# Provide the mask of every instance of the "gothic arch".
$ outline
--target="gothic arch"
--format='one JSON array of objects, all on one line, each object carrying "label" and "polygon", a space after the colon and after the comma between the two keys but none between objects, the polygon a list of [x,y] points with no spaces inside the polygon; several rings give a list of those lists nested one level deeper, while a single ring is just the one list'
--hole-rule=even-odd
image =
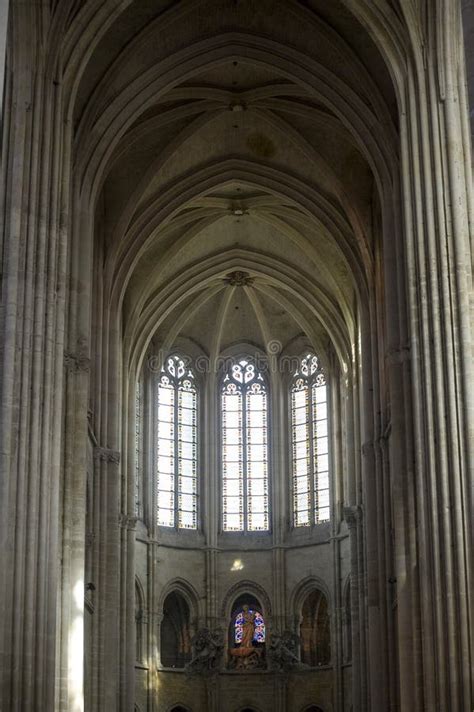
[{"label": "gothic arch", "polygon": [[295,621],[299,621],[303,604],[308,595],[315,590],[321,591],[326,598],[331,611],[332,605],[332,598],[327,584],[321,579],[315,576],[310,576],[299,583],[294,589],[290,598],[290,608],[293,612],[295,617]]},{"label": "gothic arch", "polygon": [[189,582],[181,578],[175,578],[167,583],[162,590],[158,600],[159,610],[162,611],[165,600],[169,594],[176,592],[182,596],[188,605],[190,613],[190,620],[192,628],[195,628],[201,615],[200,602],[199,604],[200,599],[197,592]]},{"label": "gothic arch", "polygon": [[[347,362],[351,351],[348,334],[335,306],[323,290],[289,267],[283,270],[282,264],[273,259],[253,253],[232,250],[228,253],[205,261],[200,267],[191,266],[180,275],[178,285],[175,281],[168,288],[152,298],[135,326],[140,334],[134,344],[133,353],[129,356],[139,365],[158,325],[175,308],[177,303],[183,301],[192,294],[198,294],[204,287],[205,281],[212,282],[215,278],[235,269],[251,270],[253,274],[265,276],[270,285],[287,291],[312,309],[315,317],[322,322],[332,336],[341,362]],[[294,311],[295,317],[300,319],[299,311]],[[325,305],[326,311],[321,310],[321,305]]]},{"label": "gothic arch", "polygon": [[[107,163],[112,157],[114,149],[127,129],[160,95],[179,83],[182,76],[196,74],[219,65],[226,57],[239,57],[252,60],[255,64],[273,68],[277,67],[282,74],[311,92],[334,112],[353,134],[361,149],[371,165],[379,182],[387,187],[390,183],[390,173],[394,166],[395,154],[390,155],[390,149],[393,145],[393,136],[380,134],[381,122],[377,122],[371,111],[360,99],[353,88],[334,76],[330,79],[326,66],[323,73],[319,64],[307,55],[271,40],[240,33],[227,33],[196,43],[185,50],[177,51],[172,55],[175,67],[179,65],[180,75],[174,68],[160,75],[155,67],[148,70],[131,84],[110,103],[94,124],[82,122],[79,135],[89,136],[89,146],[82,148],[86,155],[80,162],[79,169],[84,175],[80,183],[91,182],[91,193],[87,196],[94,201]],[[367,130],[368,125],[375,129],[374,134]],[[98,143],[93,143],[98,134],[101,138]],[[296,65],[299,71],[295,72]]]},{"label": "gothic arch", "polygon": [[233,585],[227,592],[223,600],[221,611],[222,618],[226,621],[230,619],[233,603],[241,595],[248,594],[256,598],[262,607],[264,616],[268,620],[271,616],[271,604],[268,595],[263,587],[256,583],[248,580],[244,580]]},{"label": "gothic arch", "polygon": [[[355,251],[353,244],[354,231],[341,211],[324,198],[315,188],[305,183],[302,177],[293,176],[278,169],[252,161],[240,159],[224,159],[199,168],[191,175],[186,177],[178,184],[168,186],[148,203],[140,214],[140,218],[131,223],[122,241],[113,245],[107,261],[107,271],[110,276],[113,301],[120,305],[131,274],[142,252],[156,237],[156,231],[175,218],[179,211],[193,200],[203,196],[217,188],[221,189],[231,182],[239,181],[251,187],[263,189],[276,196],[290,201],[306,214],[306,220],[315,224],[338,245],[345,262],[349,266],[357,288],[362,294],[366,294],[367,285],[371,277],[372,260],[361,237],[356,240],[360,254]],[[303,237],[295,238],[296,233],[292,237],[302,242]]]}]

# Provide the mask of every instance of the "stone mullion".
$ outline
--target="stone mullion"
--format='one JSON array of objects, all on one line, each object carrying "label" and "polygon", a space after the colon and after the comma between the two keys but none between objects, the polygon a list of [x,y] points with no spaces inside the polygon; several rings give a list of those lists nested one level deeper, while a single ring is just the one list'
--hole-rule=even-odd
[{"label": "stone mullion", "polygon": [[288,459],[283,457],[282,445],[284,423],[289,422],[282,417],[284,408],[287,413],[287,397],[284,397],[281,377],[277,370],[272,368],[270,391],[267,395],[268,402],[267,411],[268,473],[268,484],[269,488],[268,509],[269,525],[273,542],[272,561],[274,595],[273,599],[272,622],[273,629],[281,632],[285,629],[286,617],[286,553],[283,547],[283,539],[288,519],[285,515],[285,501],[287,501],[289,490],[289,478],[285,477]]},{"label": "stone mullion", "polygon": [[[220,470],[220,462],[219,439],[216,435],[221,429],[219,420],[220,394],[216,371],[210,371],[201,387],[200,394],[200,415],[201,433],[204,443],[204,451],[201,450],[199,481],[201,495],[205,498],[204,507],[199,507],[200,524],[204,534],[207,548],[205,556],[206,568],[206,625],[213,630],[216,625],[221,625],[218,608],[217,576],[218,562],[218,532],[221,520],[222,484],[219,480]],[[219,427],[213,427],[218,423]]]}]

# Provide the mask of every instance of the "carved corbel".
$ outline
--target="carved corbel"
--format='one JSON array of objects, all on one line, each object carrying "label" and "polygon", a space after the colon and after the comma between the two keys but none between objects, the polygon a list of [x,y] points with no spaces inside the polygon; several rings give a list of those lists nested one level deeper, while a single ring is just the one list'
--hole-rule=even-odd
[{"label": "carved corbel", "polygon": [[112,449],[98,446],[94,448],[94,460],[98,461],[115,464],[120,464],[120,452]]},{"label": "carved corbel", "polygon": [[387,350],[386,355],[387,363],[391,365],[395,364],[399,364],[408,361],[410,358],[411,353],[409,345],[402,345],[398,348],[394,348]]},{"label": "carved corbel", "polygon": [[344,508],[344,518],[346,522],[349,529],[353,529],[357,527],[360,522],[361,524],[363,515],[362,508],[358,505],[353,506],[349,506]]},{"label": "carved corbel", "polygon": [[120,514],[118,519],[120,527],[132,531],[136,529],[136,524],[138,520],[137,517],[124,514]]},{"label": "carved corbel", "polygon": [[91,365],[91,361],[89,357],[84,354],[80,353],[76,354],[69,352],[64,352],[64,362],[67,372],[72,373],[89,372]]}]

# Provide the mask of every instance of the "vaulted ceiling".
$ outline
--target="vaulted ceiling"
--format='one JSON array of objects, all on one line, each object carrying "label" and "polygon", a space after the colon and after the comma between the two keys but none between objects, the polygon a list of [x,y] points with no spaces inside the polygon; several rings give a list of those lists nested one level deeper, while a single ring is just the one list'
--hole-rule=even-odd
[{"label": "vaulted ceiling", "polygon": [[[175,339],[186,335],[208,352],[216,348],[215,329],[219,325],[219,349],[247,338],[264,348],[274,339],[284,348],[301,335],[322,348],[330,342],[341,359],[347,359],[355,344],[359,309],[372,289],[380,235],[380,202],[388,198],[396,164],[396,100],[385,65],[369,35],[343,3],[260,0],[192,0],[181,2],[133,2],[109,24],[90,56],[78,90],[74,110],[79,188],[96,202],[96,242],[104,261],[104,279],[110,300],[121,310],[123,334],[130,358],[141,358],[152,336],[171,347]],[[230,282],[234,272],[245,272],[249,280],[243,286]]]}]

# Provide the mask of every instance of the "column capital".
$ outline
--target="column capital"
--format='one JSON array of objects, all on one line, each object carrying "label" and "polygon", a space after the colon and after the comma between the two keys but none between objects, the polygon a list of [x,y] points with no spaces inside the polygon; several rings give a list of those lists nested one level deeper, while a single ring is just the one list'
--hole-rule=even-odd
[{"label": "column capital", "polygon": [[66,370],[70,373],[89,372],[91,366],[91,362],[90,358],[83,353],[74,353],[64,351],[64,362]]},{"label": "column capital", "polygon": [[136,524],[138,519],[136,516],[132,516],[124,514],[120,514],[118,518],[119,523],[120,527],[129,530],[136,530]]},{"label": "column capital", "polygon": [[112,449],[99,446],[94,447],[94,459],[99,461],[116,464],[120,464],[120,452]]},{"label": "column capital", "polygon": [[353,506],[348,506],[344,508],[344,518],[348,525],[349,529],[355,528],[362,520],[363,515],[362,508],[358,505]]},{"label": "column capital", "polygon": [[405,362],[409,360],[411,355],[411,349],[409,344],[400,345],[398,348],[391,348],[387,350],[386,355],[387,363],[391,365],[395,364],[399,364]]}]

